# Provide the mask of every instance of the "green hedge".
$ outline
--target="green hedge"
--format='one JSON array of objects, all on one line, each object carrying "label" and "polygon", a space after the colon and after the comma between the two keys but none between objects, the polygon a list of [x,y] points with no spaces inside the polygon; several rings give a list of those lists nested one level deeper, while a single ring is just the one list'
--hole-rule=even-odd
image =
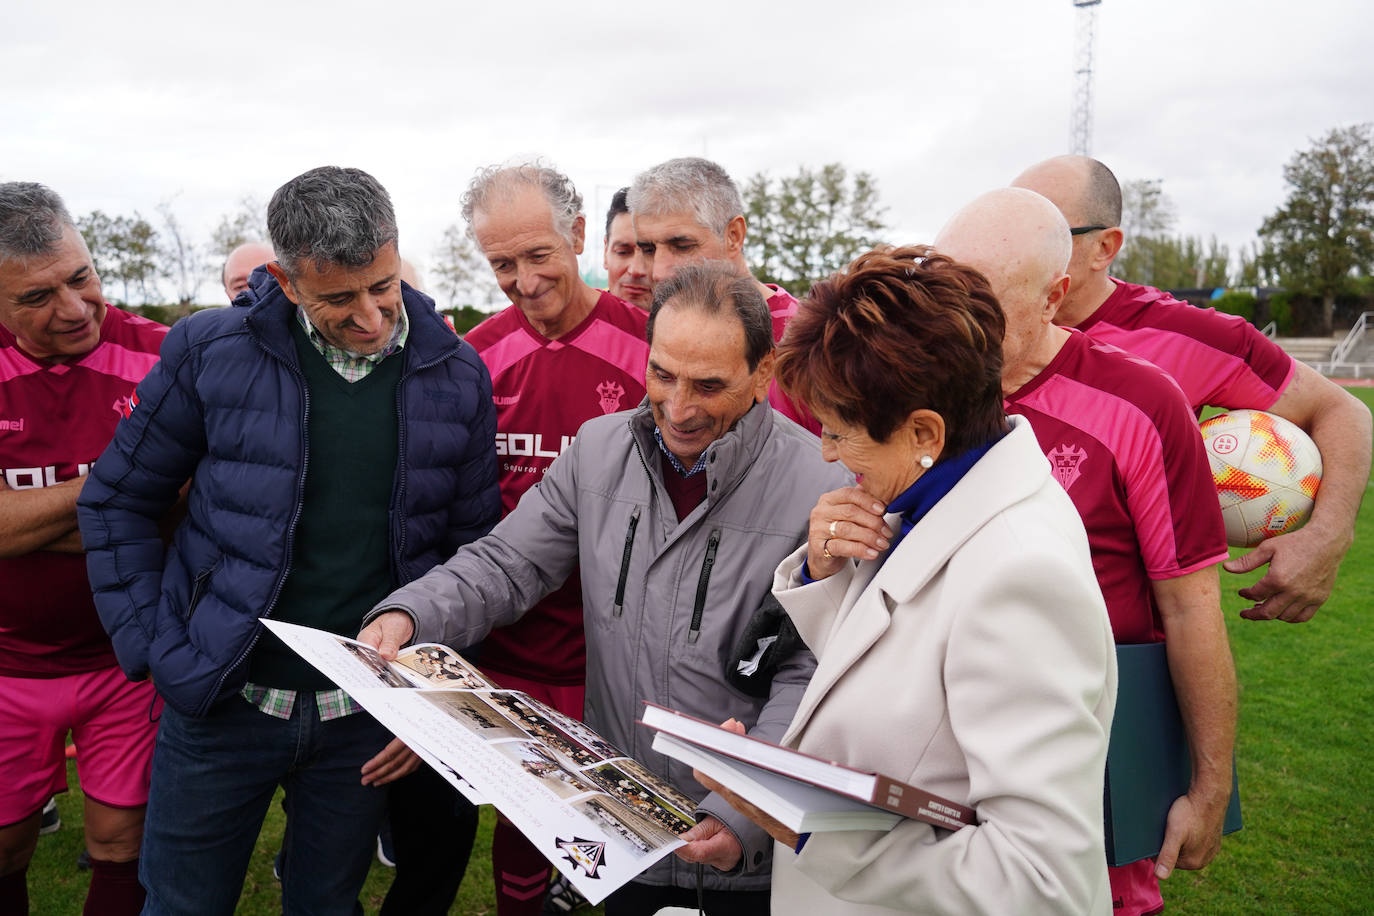
[{"label": "green hedge", "polygon": [[1258,299],[1250,293],[1238,291],[1229,291],[1218,297],[1212,299],[1210,304],[1219,311],[1241,317],[1247,321],[1253,323]]}]

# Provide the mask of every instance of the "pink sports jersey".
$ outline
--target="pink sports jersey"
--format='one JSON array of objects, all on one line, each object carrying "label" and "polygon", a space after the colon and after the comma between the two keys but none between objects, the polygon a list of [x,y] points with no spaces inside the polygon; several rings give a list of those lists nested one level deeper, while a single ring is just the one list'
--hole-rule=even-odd
[{"label": "pink sports jersey", "polygon": [[1195,413],[1203,407],[1268,409],[1279,399],[1297,367],[1292,357],[1243,319],[1180,301],[1159,290],[1116,280],[1116,291],[1077,329],[1147,360],[1165,370],[1179,383]]},{"label": "pink sports jersey", "polygon": [[[33,360],[20,351],[12,334],[0,326],[0,471],[11,490],[49,486],[83,475],[111,440],[118,421],[129,412],[135,387],[156,361],[167,327],[108,306],[97,346],[79,360],[60,364]],[[15,677],[52,677],[91,671],[116,664],[114,652],[94,609],[83,554],[38,551],[17,557],[0,559],[0,675]]]},{"label": "pink sports jersey", "polygon": [[1057,478],[1078,509],[1088,535],[1093,565],[1108,609],[1116,642],[1126,644],[1163,641],[1164,635],[1151,588],[1151,580],[1175,578],[1222,561],[1228,556],[1220,510],[1200,433],[1177,384],[1154,366],[1075,331],[1048,367],[1005,401],[1007,413],[1028,417]]},{"label": "pink sports jersey", "polygon": [[[510,512],[524,493],[538,483],[554,458],[570,444],[583,422],[594,417],[636,407],[644,398],[648,348],[646,337],[647,313],[603,291],[594,309],[578,327],[552,342],[538,333],[517,307],[511,306],[474,328],[464,339],[476,349],[490,372],[497,415],[497,441],[503,514]],[[480,664],[496,672],[535,678],[549,684],[582,684],[586,675],[580,581],[576,573],[511,626],[492,631],[483,643]]]},{"label": "pink sports jersey", "polygon": [[[782,414],[818,436],[821,432],[821,424],[800,404],[788,397],[774,380],[769,389],[769,403]],[[774,342],[781,341],[787,323],[796,313],[798,306],[798,300],[785,290],[773,285],[767,285],[775,292],[767,301],[773,325]]]}]

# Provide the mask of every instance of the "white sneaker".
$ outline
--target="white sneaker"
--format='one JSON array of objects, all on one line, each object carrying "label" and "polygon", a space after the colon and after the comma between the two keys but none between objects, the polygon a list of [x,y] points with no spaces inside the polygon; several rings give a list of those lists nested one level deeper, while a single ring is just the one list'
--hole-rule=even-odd
[{"label": "white sneaker", "polygon": [[61,823],[59,812],[54,798],[50,798],[44,807],[41,814],[39,832],[39,836],[51,834],[60,829]]}]

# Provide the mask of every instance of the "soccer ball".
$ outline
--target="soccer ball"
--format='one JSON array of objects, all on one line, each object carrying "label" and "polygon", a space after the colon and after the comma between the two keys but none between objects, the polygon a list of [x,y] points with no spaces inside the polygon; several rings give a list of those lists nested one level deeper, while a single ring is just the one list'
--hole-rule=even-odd
[{"label": "soccer ball", "polygon": [[1322,457],[1310,437],[1296,425],[1276,415],[1256,410],[1235,410],[1212,417],[1200,425],[1222,511],[1228,543],[1233,546],[1252,547],[1267,538],[1295,530],[1308,520],[1322,475]]}]

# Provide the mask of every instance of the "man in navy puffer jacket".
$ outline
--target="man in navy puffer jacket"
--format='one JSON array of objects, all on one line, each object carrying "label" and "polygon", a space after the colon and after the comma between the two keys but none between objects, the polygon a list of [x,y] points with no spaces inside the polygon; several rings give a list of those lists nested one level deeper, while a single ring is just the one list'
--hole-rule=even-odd
[{"label": "man in navy puffer jacket", "polygon": [[[395,217],[386,191],[364,171],[326,167],[304,173],[277,190],[268,208],[268,226],[278,258],[234,308],[201,313],[177,323],[111,444],[93,468],[78,509],[96,604],[127,677],[152,676],[166,703],[154,759],[140,878],[149,893],[145,913],[233,913],[261,821],[277,784],[285,786],[284,913],[352,913],[386,801],[378,787],[411,771],[417,761],[376,722],[260,625],[264,616],[353,636],[365,612],[390,590],[419,576],[489,529],[500,515],[491,385],[481,361],[438,316],[429,298],[401,284]],[[165,552],[156,524],[188,479],[187,515]]]}]

